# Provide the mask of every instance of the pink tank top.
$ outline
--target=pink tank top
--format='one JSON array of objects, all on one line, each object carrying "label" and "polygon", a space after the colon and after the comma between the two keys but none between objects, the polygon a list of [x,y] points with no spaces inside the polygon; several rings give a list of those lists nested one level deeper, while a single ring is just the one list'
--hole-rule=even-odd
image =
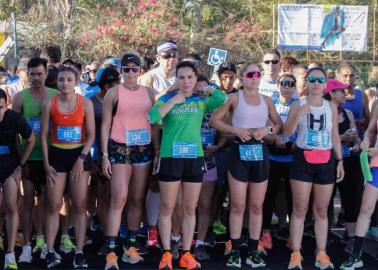
[{"label": "pink tank top", "polygon": [[146,87],[140,86],[137,90],[133,91],[128,90],[122,85],[118,85],[118,102],[116,114],[113,117],[113,122],[111,132],[111,139],[119,143],[126,143],[126,145],[145,145],[151,143],[151,127],[148,121],[148,113],[152,106],[152,102]]},{"label": "pink tank top", "polygon": [[238,104],[233,114],[232,119],[232,126],[239,128],[259,128],[266,127],[267,122],[269,114],[267,105],[263,96],[259,93],[260,104],[255,106],[253,105],[247,104],[245,100],[243,91],[238,91]]}]

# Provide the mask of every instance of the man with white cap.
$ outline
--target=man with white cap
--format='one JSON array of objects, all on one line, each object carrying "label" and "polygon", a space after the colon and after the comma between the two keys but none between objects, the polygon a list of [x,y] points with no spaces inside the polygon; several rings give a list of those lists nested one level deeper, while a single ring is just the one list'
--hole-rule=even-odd
[{"label": "man with white cap", "polygon": [[170,87],[172,86],[175,81],[175,71],[176,65],[178,61],[178,57],[177,46],[175,42],[169,40],[164,42],[157,46],[157,53],[156,58],[160,66],[149,71],[143,75],[139,79],[139,84],[153,89],[156,95],[160,96],[163,93]]}]

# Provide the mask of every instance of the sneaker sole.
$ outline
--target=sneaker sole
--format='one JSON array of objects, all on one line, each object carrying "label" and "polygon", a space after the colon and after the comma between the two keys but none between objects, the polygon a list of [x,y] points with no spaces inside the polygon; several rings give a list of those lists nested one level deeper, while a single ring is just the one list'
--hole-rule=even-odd
[{"label": "sneaker sole", "polygon": [[324,270],[331,270],[335,269],[334,266],[330,266],[323,268],[321,267],[319,263],[316,262],[315,264],[315,268],[317,269]]},{"label": "sneaker sole", "polygon": [[348,267],[340,267],[341,270],[354,270],[360,268],[362,268],[364,265],[362,261],[360,261],[354,264],[352,265],[354,266]]},{"label": "sneaker sole", "polygon": [[131,264],[136,264],[140,262],[143,262],[144,260],[142,257],[141,259],[134,261],[129,259],[128,257],[122,256],[121,260],[124,262]]},{"label": "sneaker sole", "polygon": [[226,263],[227,268],[228,267],[235,268],[241,268],[241,264],[239,265],[234,264],[230,264]]},{"label": "sneaker sole", "polygon": [[86,265],[79,265],[73,264],[73,268],[76,269],[87,269],[88,267],[87,263]]},{"label": "sneaker sole", "polygon": [[59,251],[63,252],[64,254],[68,254],[76,250],[75,249],[75,248],[70,249],[72,250],[65,249],[61,249],[60,247]]},{"label": "sneaker sole", "polygon": [[47,268],[52,268],[62,263],[60,262],[62,261],[57,261],[52,263],[47,265]]},{"label": "sneaker sole", "polygon": [[21,260],[19,259],[18,263],[30,263],[28,264],[32,263],[32,259],[28,260]]},{"label": "sneaker sole", "polygon": [[253,268],[259,268],[266,267],[266,264],[265,263],[255,264],[251,260],[247,258],[246,263],[246,264],[251,266]]}]

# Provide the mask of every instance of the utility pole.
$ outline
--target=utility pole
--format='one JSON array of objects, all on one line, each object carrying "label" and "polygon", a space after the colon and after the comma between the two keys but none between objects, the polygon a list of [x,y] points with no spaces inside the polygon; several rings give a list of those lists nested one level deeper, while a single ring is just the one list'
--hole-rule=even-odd
[{"label": "utility pole", "polygon": [[17,33],[17,29],[16,22],[17,24],[16,17],[16,12],[12,12],[11,17],[12,15],[13,25],[13,31],[14,47],[14,56],[16,60],[17,65],[19,60],[18,55],[18,44]]}]

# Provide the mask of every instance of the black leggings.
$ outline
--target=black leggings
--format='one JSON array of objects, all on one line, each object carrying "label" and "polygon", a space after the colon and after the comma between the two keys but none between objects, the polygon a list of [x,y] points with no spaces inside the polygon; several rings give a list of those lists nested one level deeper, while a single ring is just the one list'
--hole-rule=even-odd
[{"label": "black leggings", "polygon": [[277,162],[270,159],[270,171],[267,190],[263,206],[263,229],[270,229],[272,216],[278,192],[278,189],[281,179],[283,179],[285,184],[285,189],[287,205],[287,210],[290,218],[292,211],[292,197],[291,192],[289,175],[290,175],[291,162]]},{"label": "black leggings", "polygon": [[352,223],[356,222],[357,220],[361,205],[362,198],[364,187],[364,181],[358,156],[353,156],[344,159],[344,165],[345,175],[343,181],[337,184],[340,193],[341,201],[344,210],[345,222]]}]

